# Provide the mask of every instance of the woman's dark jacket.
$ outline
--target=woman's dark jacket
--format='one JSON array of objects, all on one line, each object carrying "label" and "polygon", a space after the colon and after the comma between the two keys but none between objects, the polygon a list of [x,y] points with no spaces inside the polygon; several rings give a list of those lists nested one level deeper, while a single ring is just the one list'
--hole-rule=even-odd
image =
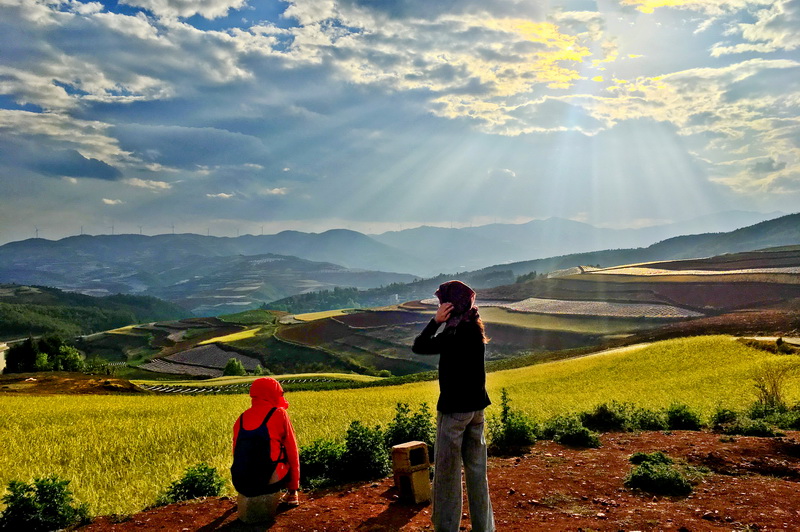
[{"label": "woman's dark jacket", "polygon": [[482,332],[476,323],[463,321],[456,326],[445,328],[439,335],[435,334],[440,326],[433,318],[415,340],[412,347],[414,353],[424,355],[440,355],[438,371],[440,394],[436,409],[443,413],[469,412],[481,410],[490,404],[485,385],[485,368],[484,364],[485,346]]}]

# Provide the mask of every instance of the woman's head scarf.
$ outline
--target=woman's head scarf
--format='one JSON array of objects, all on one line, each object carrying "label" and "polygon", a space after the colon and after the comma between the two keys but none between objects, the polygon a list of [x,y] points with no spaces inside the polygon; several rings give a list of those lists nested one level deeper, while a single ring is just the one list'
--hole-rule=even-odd
[{"label": "woman's head scarf", "polygon": [[475,304],[476,293],[471,288],[461,281],[453,280],[441,284],[435,294],[441,304],[450,302],[453,306],[450,316],[447,321],[446,327],[453,327],[458,325],[462,321],[474,321],[479,317],[477,308]]},{"label": "woman's head scarf", "polygon": [[263,401],[274,407],[288,408],[289,404],[284,397],[284,392],[279,382],[272,378],[266,377],[262,377],[253,381],[250,390],[250,396],[253,400],[254,406],[257,401]]}]

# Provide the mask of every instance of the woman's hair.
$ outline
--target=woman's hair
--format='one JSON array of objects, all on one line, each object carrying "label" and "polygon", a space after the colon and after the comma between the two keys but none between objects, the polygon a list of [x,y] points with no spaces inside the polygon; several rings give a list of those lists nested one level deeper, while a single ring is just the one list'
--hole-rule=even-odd
[{"label": "woman's hair", "polygon": [[489,343],[490,338],[486,336],[484,324],[479,314],[477,307],[473,306],[467,313],[465,317],[464,321],[468,323],[474,323],[477,327],[480,332],[482,339],[484,344]]}]

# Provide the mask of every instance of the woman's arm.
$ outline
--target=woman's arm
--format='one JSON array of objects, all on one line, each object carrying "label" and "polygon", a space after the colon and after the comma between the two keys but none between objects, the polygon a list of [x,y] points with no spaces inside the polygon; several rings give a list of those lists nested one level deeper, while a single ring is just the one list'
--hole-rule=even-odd
[{"label": "woman's arm", "polygon": [[299,489],[299,481],[300,469],[298,447],[296,437],[288,413],[284,409],[279,409],[283,411],[285,434],[284,446],[286,450],[289,468],[288,481],[286,486],[288,490],[294,491]]},{"label": "woman's arm", "polygon": [[440,305],[435,316],[426,326],[420,334],[416,337],[412,346],[412,351],[417,354],[428,355],[439,354],[441,351],[441,338],[434,335],[442,323],[446,322],[449,317],[453,307],[452,303],[445,303]]}]

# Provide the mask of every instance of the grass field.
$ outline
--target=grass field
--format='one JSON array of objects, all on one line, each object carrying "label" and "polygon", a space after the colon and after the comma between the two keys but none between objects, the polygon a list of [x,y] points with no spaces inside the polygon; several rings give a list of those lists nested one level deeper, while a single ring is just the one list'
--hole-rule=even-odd
[{"label": "grass field", "polygon": [[[0,439],[4,447],[0,459],[0,485],[5,487],[10,479],[25,479],[54,473],[71,480],[78,499],[89,503],[93,514],[132,513],[153,502],[157,494],[189,466],[204,460],[226,475],[231,459],[231,427],[238,414],[250,405],[246,395],[190,397],[156,396],[15,396],[0,397]],[[797,363],[794,357],[772,355],[744,345],[725,335],[663,341],[641,348],[492,373],[486,378],[490,397],[496,402],[488,410],[489,415],[498,415],[500,388],[508,388],[512,405],[541,420],[558,413],[587,409],[608,400],[628,401],[650,408],[663,407],[674,401],[683,402],[709,415],[717,405],[741,409],[755,400],[752,372],[764,362]],[[424,382],[399,386],[287,394],[291,415],[301,446],[321,437],[342,438],[350,421],[357,420],[373,425],[390,421],[396,402],[436,404],[437,382]],[[796,377],[790,384],[787,400],[800,401],[800,383]]]},{"label": "grass field", "polygon": [[481,307],[480,312],[481,318],[486,324],[496,323],[531,329],[575,332],[586,334],[614,334],[658,326],[658,324],[644,321],[640,319],[631,319],[585,316],[578,317],[537,314],[529,312],[516,312],[497,307]]},{"label": "grass field", "polygon": [[212,338],[198,343],[197,345],[205,345],[213,343],[228,343],[255,337],[260,332],[261,328],[254,328],[243,331]]},{"label": "grass field", "polygon": [[296,320],[305,322],[309,321],[313,321],[326,318],[333,317],[341,316],[350,313],[355,309],[339,309],[335,310],[298,314],[293,316]]}]

